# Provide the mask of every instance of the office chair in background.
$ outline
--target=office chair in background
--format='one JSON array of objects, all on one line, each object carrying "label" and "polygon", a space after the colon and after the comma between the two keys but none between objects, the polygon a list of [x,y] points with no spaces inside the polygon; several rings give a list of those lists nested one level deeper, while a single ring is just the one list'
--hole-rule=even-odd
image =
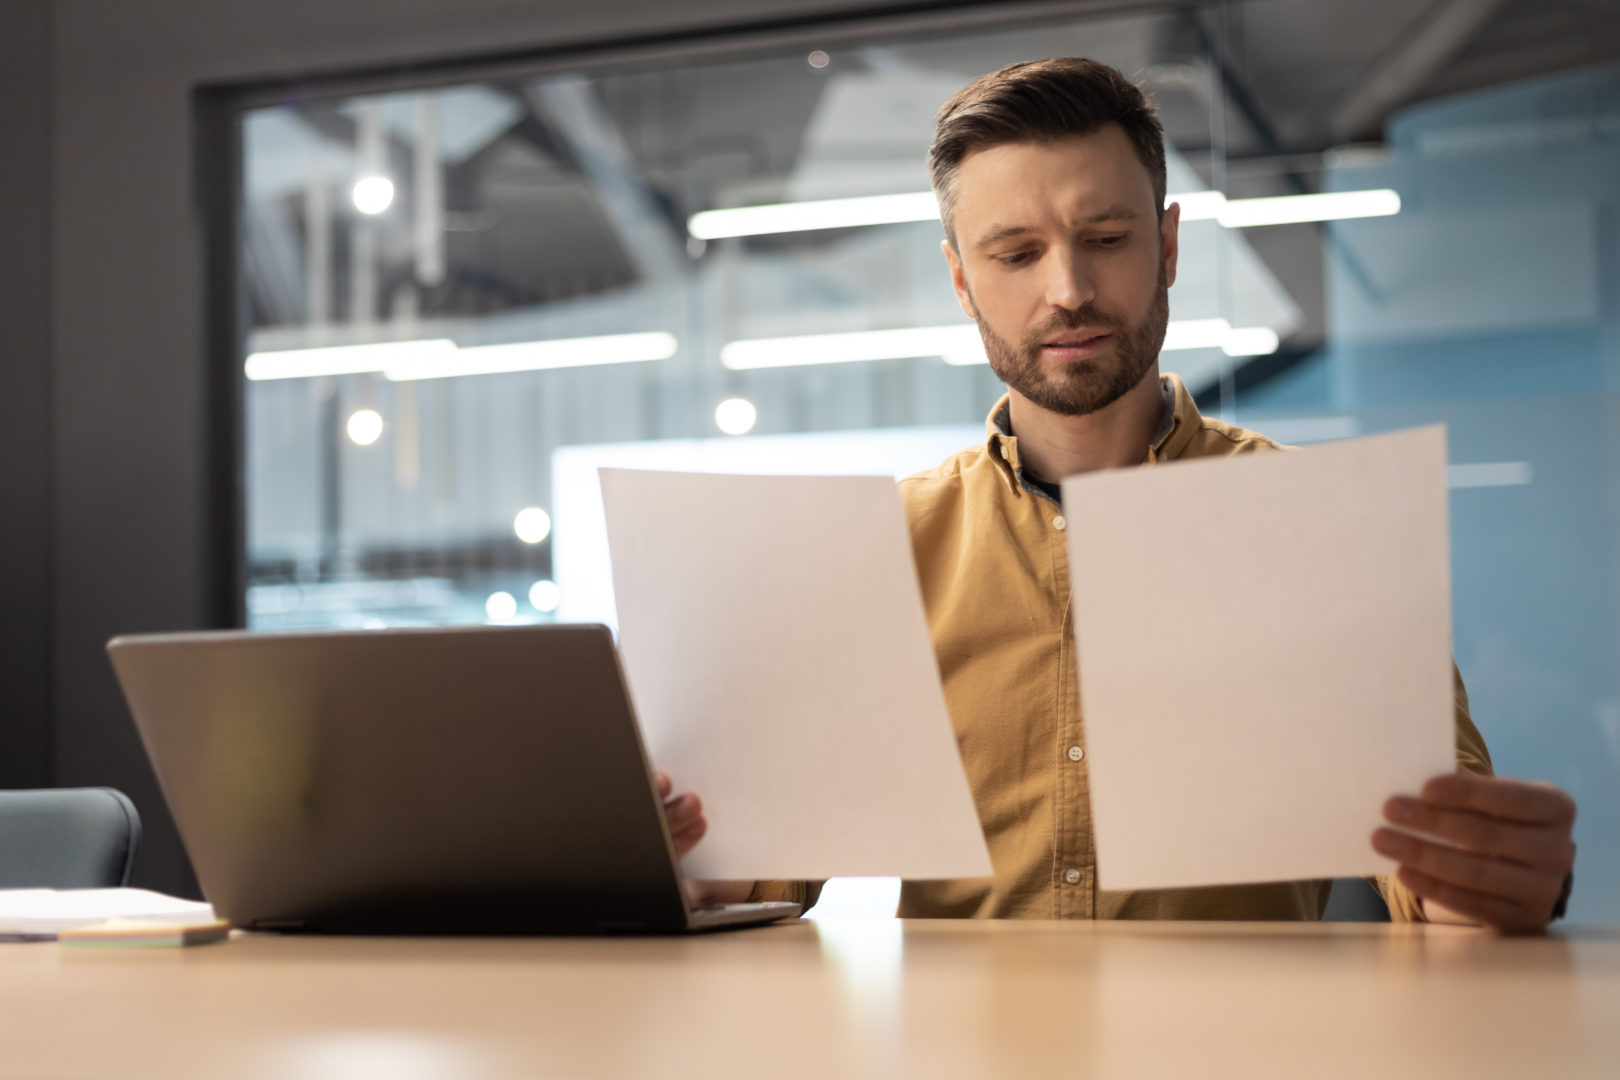
[{"label": "office chair in background", "polygon": [[1341,878],[1334,881],[1328,904],[1323,915],[1323,921],[1372,922],[1391,922],[1387,906],[1375,887],[1368,880],[1361,878]]},{"label": "office chair in background", "polygon": [[123,793],[111,788],[79,788],[0,791],[0,888],[91,888],[127,886],[141,836],[140,818],[135,806]]}]

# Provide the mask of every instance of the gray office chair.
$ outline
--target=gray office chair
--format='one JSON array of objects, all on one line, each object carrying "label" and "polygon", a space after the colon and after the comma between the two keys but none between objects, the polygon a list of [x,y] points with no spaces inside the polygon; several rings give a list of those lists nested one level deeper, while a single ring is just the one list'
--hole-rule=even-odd
[{"label": "gray office chair", "polygon": [[1391,922],[1387,906],[1378,891],[1368,880],[1361,878],[1342,878],[1334,880],[1328,903],[1322,921]]},{"label": "gray office chair", "polygon": [[0,791],[0,888],[81,888],[126,886],[141,837],[140,816],[127,795],[110,788],[80,788]]}]

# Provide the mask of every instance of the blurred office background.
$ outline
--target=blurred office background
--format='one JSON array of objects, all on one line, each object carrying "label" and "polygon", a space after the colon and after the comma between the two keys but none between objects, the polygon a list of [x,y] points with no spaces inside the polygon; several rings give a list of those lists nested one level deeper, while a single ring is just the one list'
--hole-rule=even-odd
[{"label": "blurred office background", "polygon": [[[831,1],[574,4],[176,1],[146,11],[93,2],[23,5],[6,47],[17,137],[0,179],[18,220],[19,245],[0,259],[19,364],[0,378],[15,413],[2,533],[15,602],[5,615],[8,782],[116,782],[160,807],[98,649],[112,632],[193,626],[366,627],[614,618],[593,470],[605,463],[750,471],[907,473],[977,440],[999,388],[948,286],[923,160],[935,110],[971,77],[1021,58],[1088,54],[1136,76],[1163,111],[1172,197],[1184,203],[1183,252],[1163,366],[1182,375],[1206,412],[1300,445],[1440,421],[1450,429],[1455,652],[1500,772],[1561,783],[1581,804],[1575,920],[1620,920],[1620,149],[1620,4],[1606,0],[1239,0],[1223,3],[896,4],[877,13]],[[187,871],[161,819],[145,871],[158,886],[179,889]]]}]

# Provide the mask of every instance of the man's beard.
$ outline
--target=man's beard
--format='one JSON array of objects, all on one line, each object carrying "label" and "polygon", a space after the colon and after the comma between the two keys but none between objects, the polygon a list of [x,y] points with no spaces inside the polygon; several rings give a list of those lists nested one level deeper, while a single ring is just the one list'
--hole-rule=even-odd
[{"label": "man's beard", "polygon": [[[1026,335],[1018,347],[997,335],[981,317],[976,319],[992,370],[996,376],[1031,402],[1047,411],[1068,416],[1086,415],[1107,407],[1138,385],[1159,356],[1168,323],[1168,281],[1162,260],[1154,299],[1143,319],[1134,325],[1120,317],[1087,304],[1077,309],[1059,311],[1046,325]],[[1066,331],[1080,329],[1103,330],[1112,335],[1113,354],[1063,364],[1049,374],[1042,369],[1042,345]]]}]

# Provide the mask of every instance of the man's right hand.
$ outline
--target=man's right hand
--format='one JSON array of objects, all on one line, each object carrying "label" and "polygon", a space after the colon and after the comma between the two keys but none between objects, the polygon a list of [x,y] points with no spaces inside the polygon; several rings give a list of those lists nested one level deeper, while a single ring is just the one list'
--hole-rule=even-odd
[{"label": "man's right hand", "polygon": [[655,778],[677,857],[683,857],[695,847],[707,830],[707,823],[702,813],[702,805],[697,795],[692,793],[673,794],[673,782],[668,775],[661,772],[655,772]]},{"label": "man's right hand", "polygon": [[[677,857],[685,857],[697,844],[707,831],[707,822],[703,815],[701,801],[695,793],[675,794],[672,781],[667,774],[655,771],[655,779]],[[753,888],[753,881],[690,881],[686,882],[689,900],[695,905],[746,901]]]}]

